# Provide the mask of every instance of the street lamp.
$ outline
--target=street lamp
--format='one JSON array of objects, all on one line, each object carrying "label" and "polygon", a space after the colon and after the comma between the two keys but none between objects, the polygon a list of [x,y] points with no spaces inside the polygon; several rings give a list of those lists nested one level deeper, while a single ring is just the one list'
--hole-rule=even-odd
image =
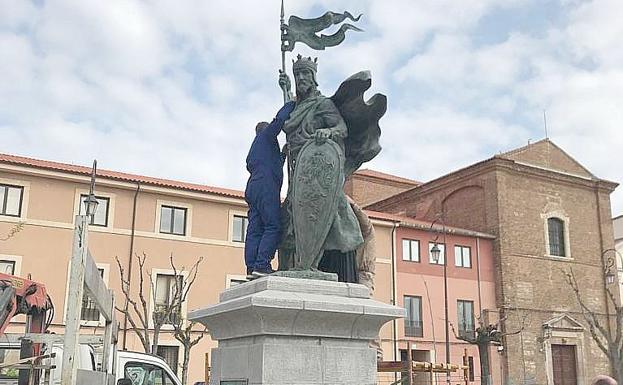
[{"label": "street lamp", "polygon": [[94,194],[95,177],[96,177],[97,162],[95,159],[93,162],[92,173],[91,177],[89,194],[84,202],[86,215],[88,217],[95,214],[99,203]]},{"label": "street lamp", "polygon": [[[613,285],[616,281],[616,273],[612,271],[615,266],[614,270],[616,271],[619,269],[614,265],[616,265],[616,261],[614,257],[610,256],[606,258],[605,273],[605,279],[607,285]],[[603,259],[607,252],[613,252],[619,257],[623,266],[623,256],[615,249],[611,248],[603,251],[601,255]]]},{"label": "street lamp", "polygon": [[436,242],[435,242],[433,247],[430,251],[431,255],[432,258],[435,263],[438,263],[440,257],[440,253],[441,251],[438,246]]},{"label": "street lamp", "polygon": [[611,285],[615,283],[615,277],[616,277],[614,273],[610,270],[608,270],[606,274],[606,283],[607,285]]},{"label": "street lamp", "polygon": [[[446,233],[445,222],[443,218],[443,209],[442,214],[430,224],[430,231],[432,231],[434,226],[437,221],[441,221],[443,238],[443,269],[444,291],[444,300],[445,322],[445,342],[446,364],[450,364],[450,349],[449,332],[448,299],[447,263],[447,252]],[[437,244],[438,234],[433,241],[434,245],[430,250],[431,257],[436,264],[440,263],[441,251]],[[450,385],[450,372],[446,371],[446,383]]]},{"label": "street lamp", "polygon": [[94,215],[96,212],[99,203],[98,201],[93,194],[89,194],[85,200],[84,203],[86,214],[86,216]]}]

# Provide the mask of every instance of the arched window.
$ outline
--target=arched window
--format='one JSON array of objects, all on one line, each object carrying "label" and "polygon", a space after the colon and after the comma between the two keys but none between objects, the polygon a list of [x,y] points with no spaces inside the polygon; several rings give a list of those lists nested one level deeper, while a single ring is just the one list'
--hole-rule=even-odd
[{"label": "arched window", "polygon": [[565,256],[565,234],[564,223],[561,219],[552,217],[548,219],[548,224],[549,246],[549,254],[556,256]]}]

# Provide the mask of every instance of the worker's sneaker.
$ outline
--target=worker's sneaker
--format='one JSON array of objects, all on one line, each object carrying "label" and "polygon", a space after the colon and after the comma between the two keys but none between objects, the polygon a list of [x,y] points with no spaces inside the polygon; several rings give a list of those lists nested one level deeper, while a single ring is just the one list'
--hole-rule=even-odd
[{"label": "worker's sneaker", "polygon": [[252,273],[252,275],[255,277],[253,278],[258,278],[266,276],[271,274],[275,272],[271,267],[267,267],[269,268],[261,269],[254,269]]},{"label": "worker's sneaker", "polygon": [[247,266],[246,273],[246,278],[247,280],[251,280],[255,278],[253,274],[253,268],[248,268]]}]

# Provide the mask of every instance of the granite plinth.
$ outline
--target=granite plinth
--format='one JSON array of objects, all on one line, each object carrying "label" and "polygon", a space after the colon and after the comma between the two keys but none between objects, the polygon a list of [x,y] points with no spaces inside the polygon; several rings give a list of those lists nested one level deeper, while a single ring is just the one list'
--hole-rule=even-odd
[{"label": "granite plinth", "polygon": [[277,271],[270,276],[279,277],[283,277],[303,279],[334,281],[337,282],[338,280],[338,275],[334,273],[329,273],[320,271],[306,270],[290,270],[286,271]]},{"label": "granite plinth", "polygon": [[222,380],[247,379],[249,384],[276,385],[317,385],[353,385],[376,384],[376,350],[369,347],[369,341],[377,337],[381,326],[387,322],[404,316],[404,309],[370,299],[369,291],[364,285],[315,280],[270,276],[236,286],[223,292],[218,304],[190,312],[188,318],[206,325],[210,331],[213,340],[218,340],[218,348],[212,350],[212,370],[211,385],[219,385]]}]

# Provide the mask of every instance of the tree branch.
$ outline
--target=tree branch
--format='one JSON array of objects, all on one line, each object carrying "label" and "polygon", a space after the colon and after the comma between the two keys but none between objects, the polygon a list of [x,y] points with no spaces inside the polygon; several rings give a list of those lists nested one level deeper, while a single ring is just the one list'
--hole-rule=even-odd
[{"label": "tree branch", "polygon": [[[528,313],[524,313],[522,320],[521,326],[518,330],[511,332],[499,332],[499,337],[500,339],[504,337],[509,336],[516,335],[522,332],[525,328],[525,322],[528,316]],[[505,315],[504,320],[508,319],[508,315]]]},{"label": "tree branch", "polygon": [[23,222],[19,222],[19,223],[12,227],[4,238],[0,238],[0,241],[6,241],[10,239],[16,235],[18,233],[23,230],[25,223]]},{"label": "tree branch", "polygon": [[477,338],[471,339],[467,337],[459,336],[461,335],[457,334],[455,329],[452,323],[450,321],[449,324],[454,335],[456,339],[462,340],[471,344],[477,344]]},{"label": "tree branch", "polygon": [[[611,336],[601,324],[595,313],[589,309],[583,300],[580,291],[578,283],[572,268],[570,268],[568,272],[564,272],[566,282],[572,289],[575,295],[576,299],[582,310],[582,314],[589,327],[589,331],[593,339],[601,350],[608,356],[610,356],[609,350],[606,346],[611,346],[612,340]],[[597,333],[597,330],[601,335],[600,337]],[[617,328],[621,327],[617,324]],[[606,342],[603,341],[604,338]]]},{"label": "tree branch", "polygon": [[[115,306],[116,310],[123,314],[129,322],[132,327],[133,332],[138,336],[146,353],[150,351],[150,340],[146,323],[146,320],[142,317],[135,300],[133,300],[129,292],[130,284],[130,277],[125,278],[125,271],[119,260],[118,256],[115,257],[120,274],[122,292],[126,299],[127,303],[132,305],[132,308],[139,319],[142,329],[138,326],[134,318],[128,308],[122,308]],[[142,287],[138,290],[142,291]]]}]

